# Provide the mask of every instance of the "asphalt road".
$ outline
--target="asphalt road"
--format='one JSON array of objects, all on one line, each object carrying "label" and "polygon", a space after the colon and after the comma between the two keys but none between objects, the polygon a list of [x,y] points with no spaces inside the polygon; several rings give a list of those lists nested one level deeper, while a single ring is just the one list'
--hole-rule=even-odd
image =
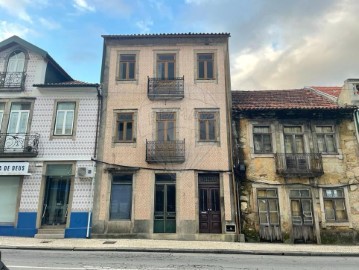
[{"label": "asphalt road", "polygon": [[347,269],[358,269],[359,261],[359,257],[323,257],[283,256],[261,255],[215,254],[200,254],[133,252],[108,252],[60,251],[21,250],[11,249],[6,250],[1,250],[2,256],[2,260],[7,267],[12,270],[37,270],[41,269],[46,270],[85,270],[103,269],[110,270],[129,269],[133,270],[138,269],[156,269],[161,270],[184,269],[194,270],[207,269],[237,269],[241,270],[258,269],[314,269],[338,269],[342,270]]}]

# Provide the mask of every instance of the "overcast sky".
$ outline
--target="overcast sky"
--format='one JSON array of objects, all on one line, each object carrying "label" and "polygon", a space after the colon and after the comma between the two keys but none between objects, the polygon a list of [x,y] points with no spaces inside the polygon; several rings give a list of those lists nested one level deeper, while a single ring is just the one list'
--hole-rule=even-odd
[{"label": "overcast sky", "polygon": [[230,43],[232,86],[233,90],[299,88],[305,86],[321,85],[326,86],[341,86],[346,78],[359,78],[359,0],[353,0],[0,0],[0,41],[15,34],[47,51],[74,79],[90,82],[99,82],[102,51],[102,34],[172,33],[226,32],[231,34]]}]

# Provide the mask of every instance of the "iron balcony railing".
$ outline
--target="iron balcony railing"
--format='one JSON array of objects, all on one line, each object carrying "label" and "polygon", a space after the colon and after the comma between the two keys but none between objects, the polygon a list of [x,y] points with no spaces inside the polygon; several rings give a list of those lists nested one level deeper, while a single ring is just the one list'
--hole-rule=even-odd
[{"label": "iron balcony railing", "polygon": [[38,150],[39,140],[40,134],[22,134],[18,133],[14,134],[8,133],[0,133],[0,157],[34,157],[38,155]]},{"label": "iron balcony railing", "polygon": [[171,79],[149,78],[148,76],[148,98],[151,100],[170,100],[183,99],[184,97],[184,77],[180,77]]},{"label": "iron balcony railing", "polygon": [[323,166],[322,157],[320,153],[303,154],[289,154],[279,153],[275,154],[276,164],[276,173],[285,177],[314,177],[319,176],[323,174]]},{"label": "iron balcony railing", "polygon": [[185,160],[185,140],[163,141],[146,141],[146,161],[149,163],[183,163]]},{"label": "iron balcony railing", "polygon": [[19,91],[23,90],[24,86],[25,78],[25,73],[23,72],[0,72],[0,89],[3,91],[11,90],[12,91],[16,90]]}]

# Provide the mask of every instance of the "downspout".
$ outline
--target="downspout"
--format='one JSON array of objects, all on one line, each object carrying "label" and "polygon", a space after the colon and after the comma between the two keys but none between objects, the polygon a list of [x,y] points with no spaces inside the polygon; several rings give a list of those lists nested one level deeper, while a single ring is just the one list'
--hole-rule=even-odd
[{"label": "downspout", "polygon": [[[100,84],[96,86],[97,94],[98,106],[97,110],[96,131],[95,137],[94,154],[94,159],[98,158],[97,157],[97,152],[98,136],[100,120],[102,108],[102,96]],[[92,177],[90,193],[90,197],[88,218],[87,225],[86,234],[86,238],[90,238],[90,231],[92,214],[93,206],[93,201],[94,195],[93,197],[94,189],[94,184],[95,180],[96,170],[95,161],[93,165],[94,169],[94,176]]]},{"label": "downspout", "polygon": [[[234,201],[235,215],[235,220],[237,237],[237,241],[239,241],[240,229],[239,213],[238,200],[237,192],[238,188],[236,184],[234,172],[233,161],[233,155],[232,120],[232,98],[230,78],[230,74],[226,73],[226,81],[225,79],[226,87],[226,95],[227,103],[226,101],[228,107],[226,108],[227,114],[227,124],[229,133],[228,137],[229,147],[228,151],[230,167],[232,184],[232,193]],[[227,37],[226,50],[226,64],[228,68],[224,69],[230,72],[229,47],[228,39]]]}]

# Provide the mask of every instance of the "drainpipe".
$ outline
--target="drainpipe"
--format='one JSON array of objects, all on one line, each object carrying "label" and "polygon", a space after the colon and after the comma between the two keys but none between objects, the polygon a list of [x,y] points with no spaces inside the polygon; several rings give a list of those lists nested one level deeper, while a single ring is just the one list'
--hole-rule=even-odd
[{"label": "drainpipe", "polygon": [[[96,132],[95,136],[94,155],[94,159],[98,158],[97,157],[97,152],[98,136],[100,120],[102,108],[102,96],[100,84],[96,86],[97,92],[98,104],[97,113]],[[94,173],[91,182],[90,196],[89,203],[89,209],[87,225],[86,234],[86,238],[90,238],[90,228],[92,215],[93,205],[93,200],[94,184],[95,180],[96,170],[95,162],[93,162]]]}]

